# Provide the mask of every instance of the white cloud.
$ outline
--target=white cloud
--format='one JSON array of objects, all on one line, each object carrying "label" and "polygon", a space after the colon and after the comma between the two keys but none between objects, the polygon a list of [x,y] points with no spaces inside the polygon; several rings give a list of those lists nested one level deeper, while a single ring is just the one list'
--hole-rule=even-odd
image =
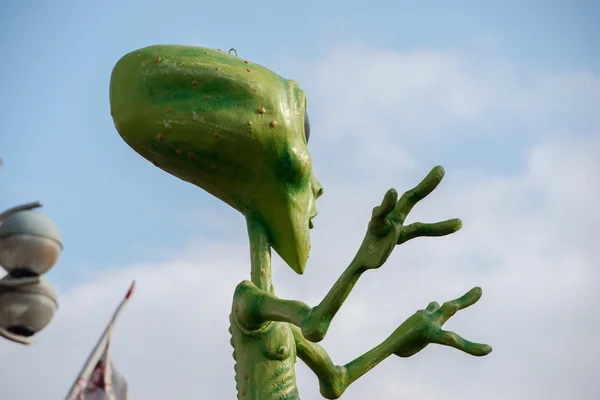
[{"label": "white cloud", "polygon": [[542,72],[523,74],[512,65],[499,61],[495,64],[483,63],[477,59],[476,54],[422,50],[403,53],[385,52],[349,46],[338,49],[325,62],[297,71],[307,87],[311,110],[328,114],[325,126],[328,141],[338,141],[350,132],[364,136],[381,126],[389,134],[397,134],[399,128],[404,140],[413,136],[434,136],[437,140],[453,126],[461,126],[465,131],[476,130],[492,121],[497,122],[509,118],[509,122],[529,125],[547,122],[562,118],[569,122],[576,118],[587,126],[597,127],[600,120],[600,78],[586,71],[578,71],[563,74]]},{"label": "white cloud", "polygon": [[[478,172],[476,168],[449,170],[442,186],[413,210],[412,219],[431,221],[460,216],[465,228],[454,236],[438,239],[419,239],[399,247],[385,266],[364,276],[340,312],[323,344],[337,363],[346,363],[380,342],[407,317],[433,300],[441,302],[461,295],[475,285],[483,286],[484,295],[479,303],[453,317],[446,326],[471,340],[490,343],[495,351],[485,358],[474,358],[451,349],[433,345],[410,359],[390,358],[353,385],[342,398],[346,400],[414,398],[425,399],[592,399],[600,390],[600,384],[594,375],[600,366],[600,352],[594,340],[600,324],[597,314],[600,252],[594,234],[600,222],[595,206],[600,203],[600,159],[600,125],[597,110],[599,78],[584,74],[540,75],[527,82],[511,68],[479,65],[461,55],[431,51],[402,54],[371,52],[359,47],[338,53],[316,66],[307,90],[316,95],[310,107],[320,109],[315,126],[315,162],[325,185],[325,196],[320,200],[310,264],[304,276],[295,275],[277,259],[274,274],[279,296],[317,303],[349,262],[362,237],[371,211],[389,187],[407,190],[426,174],[429,167],[411,148],[434,145],[462,126],[504,119],[521,130],[537,125],[535,146],[528,148],[525,169],[509,177]],[[168,262],[155,265],[129,266],[99,273],[92,279],[61,295],[61,310],[34,347],[26,349],[7,343],[0,343],[1,399],[60,398],[68,388],[132,277],[138,279],[138,289],[117,327],[114,351],[117,367],[129,381],[133,399],[225,399],[234,397],[233,363],[226,326],[234,286],[249,274],[247,247],[242,237],[234,244],[195,241]],[[299,361],[298,380],[302,399],[319,399],[317,379]],[[515,140],[515,134],[490,127],[488,134]],[[556,130],[542,132],[559,121]]]}]

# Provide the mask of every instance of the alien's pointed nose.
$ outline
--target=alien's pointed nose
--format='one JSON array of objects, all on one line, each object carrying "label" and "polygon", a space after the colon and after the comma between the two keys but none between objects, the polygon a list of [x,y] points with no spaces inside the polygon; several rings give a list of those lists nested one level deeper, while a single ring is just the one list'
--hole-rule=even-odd
[{"label": "alien's pointed nose", "polygon": [[313,176],[312,179],[312,184],[311,184],[315,200],[322,196],[324,192],[324,190],[321,184],[316,177]]}]

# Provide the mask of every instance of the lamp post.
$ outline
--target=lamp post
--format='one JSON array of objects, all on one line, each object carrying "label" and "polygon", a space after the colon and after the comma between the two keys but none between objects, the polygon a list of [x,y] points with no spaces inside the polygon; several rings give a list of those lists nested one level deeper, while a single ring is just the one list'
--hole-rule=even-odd
[{"label": "lamp post", "polygon": [[51,320],[58,306],[56,293],[48,281],[42,276],[54,266],[62,250],[60,233],[52,220],[45,215],[33,210],[42,206],[39,202],[33,202],[8,209],[0,214],[0,266],[8,273],[0,281],[0,336],[18,343],[29,345],[33,343],[30,337],[45,328]]}]

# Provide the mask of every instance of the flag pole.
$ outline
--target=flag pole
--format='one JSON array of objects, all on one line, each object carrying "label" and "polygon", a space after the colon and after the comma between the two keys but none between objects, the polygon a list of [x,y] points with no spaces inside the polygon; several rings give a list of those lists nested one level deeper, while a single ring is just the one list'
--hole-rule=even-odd
[{"label": "flag pole", "polygon": [[80,392],[84,390],[96,365],[102,356],[113,329],[116,321],[124,306],[128,301],[133,293],[135,285],[135,281],[133,281],[125,297],[119,305],[113,315],[109,323],[105,329],[97,344],[89,356],[77,378],[71,387],[65,400],[76,400]]}]

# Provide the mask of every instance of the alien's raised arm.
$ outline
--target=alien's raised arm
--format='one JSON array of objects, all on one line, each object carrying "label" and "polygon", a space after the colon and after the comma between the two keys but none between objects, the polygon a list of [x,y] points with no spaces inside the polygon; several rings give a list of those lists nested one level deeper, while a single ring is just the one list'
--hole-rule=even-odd
[{"label": "alien's raised arm", "polygon": [[[313,342],[319,342],[324,338],[332,320],[348,296],[361,275],[367,270],[379,268],[387,259],[396,245],[420,236],[443,236],[457,231],[461,226],[461,220],[455,219],[431,224],[419,223],[403,226],[406,217],[415,204],[434,190],[444,177],[444,169],[438,166],[434,168],[420,184],[408,191],[399,200],[394,188],[387,192],[381,204],[373,209],[372,217],[364,240],[355,257],[321,302],[315,308],[298,301],[280,299],[270,292],[266,284],[261,286],[261,271],[253,270],[253,280],[259,286],[247,281],[239,285],[235,295],[244,311],[237,315],[244,319],[247,326],[252,327],[266,321],[279,321],[291,323],[299,327],[305,338]],[[262,258],[270,257],[267,244],[258,227],[249,220],[249,231],[253,265],[260,265],[266,261]],[[264,276],[265,283],[271,280]]]},{"label": "alien's raised arm", "polygon": [[268,291],[260,289],[253,282],[245,281],[239,284],[234,295],[236,318],[249,328],[255,328],[265,321],[278,321],[290,323],[300,328],[304,337],[314,342],[320,342],[325,336],[333,318],[350,293],[364,269],[359,268],[357,264],[351,264],[337,281],[329,292],[317,307],[312,307],[300,301],[280,299]]},{"label": "alien's raised arm", "polygon": [[441,329],[442,325],[459,310],[467,307],[477,302],[481,296],[481,289],[474,288],[462,297],[445,303],[441,307],[435,302],[430,303],[426,309],[418,311],[401,324],[392,334],[380,344],[352,361],[344,365],[335,365],[323,347],[307,340],[298,328],[292,327],[298,355],[315,374],[319,380],[320,391],[323,397],[330,399],[338,399],[350,385],[392,354],[402,357],[409,357],[419,352],[431,343],[446,345],[475,356],[482,356],[491,352],[491,347],[484,344],[469,342],[453,332],[446,331]]}]

